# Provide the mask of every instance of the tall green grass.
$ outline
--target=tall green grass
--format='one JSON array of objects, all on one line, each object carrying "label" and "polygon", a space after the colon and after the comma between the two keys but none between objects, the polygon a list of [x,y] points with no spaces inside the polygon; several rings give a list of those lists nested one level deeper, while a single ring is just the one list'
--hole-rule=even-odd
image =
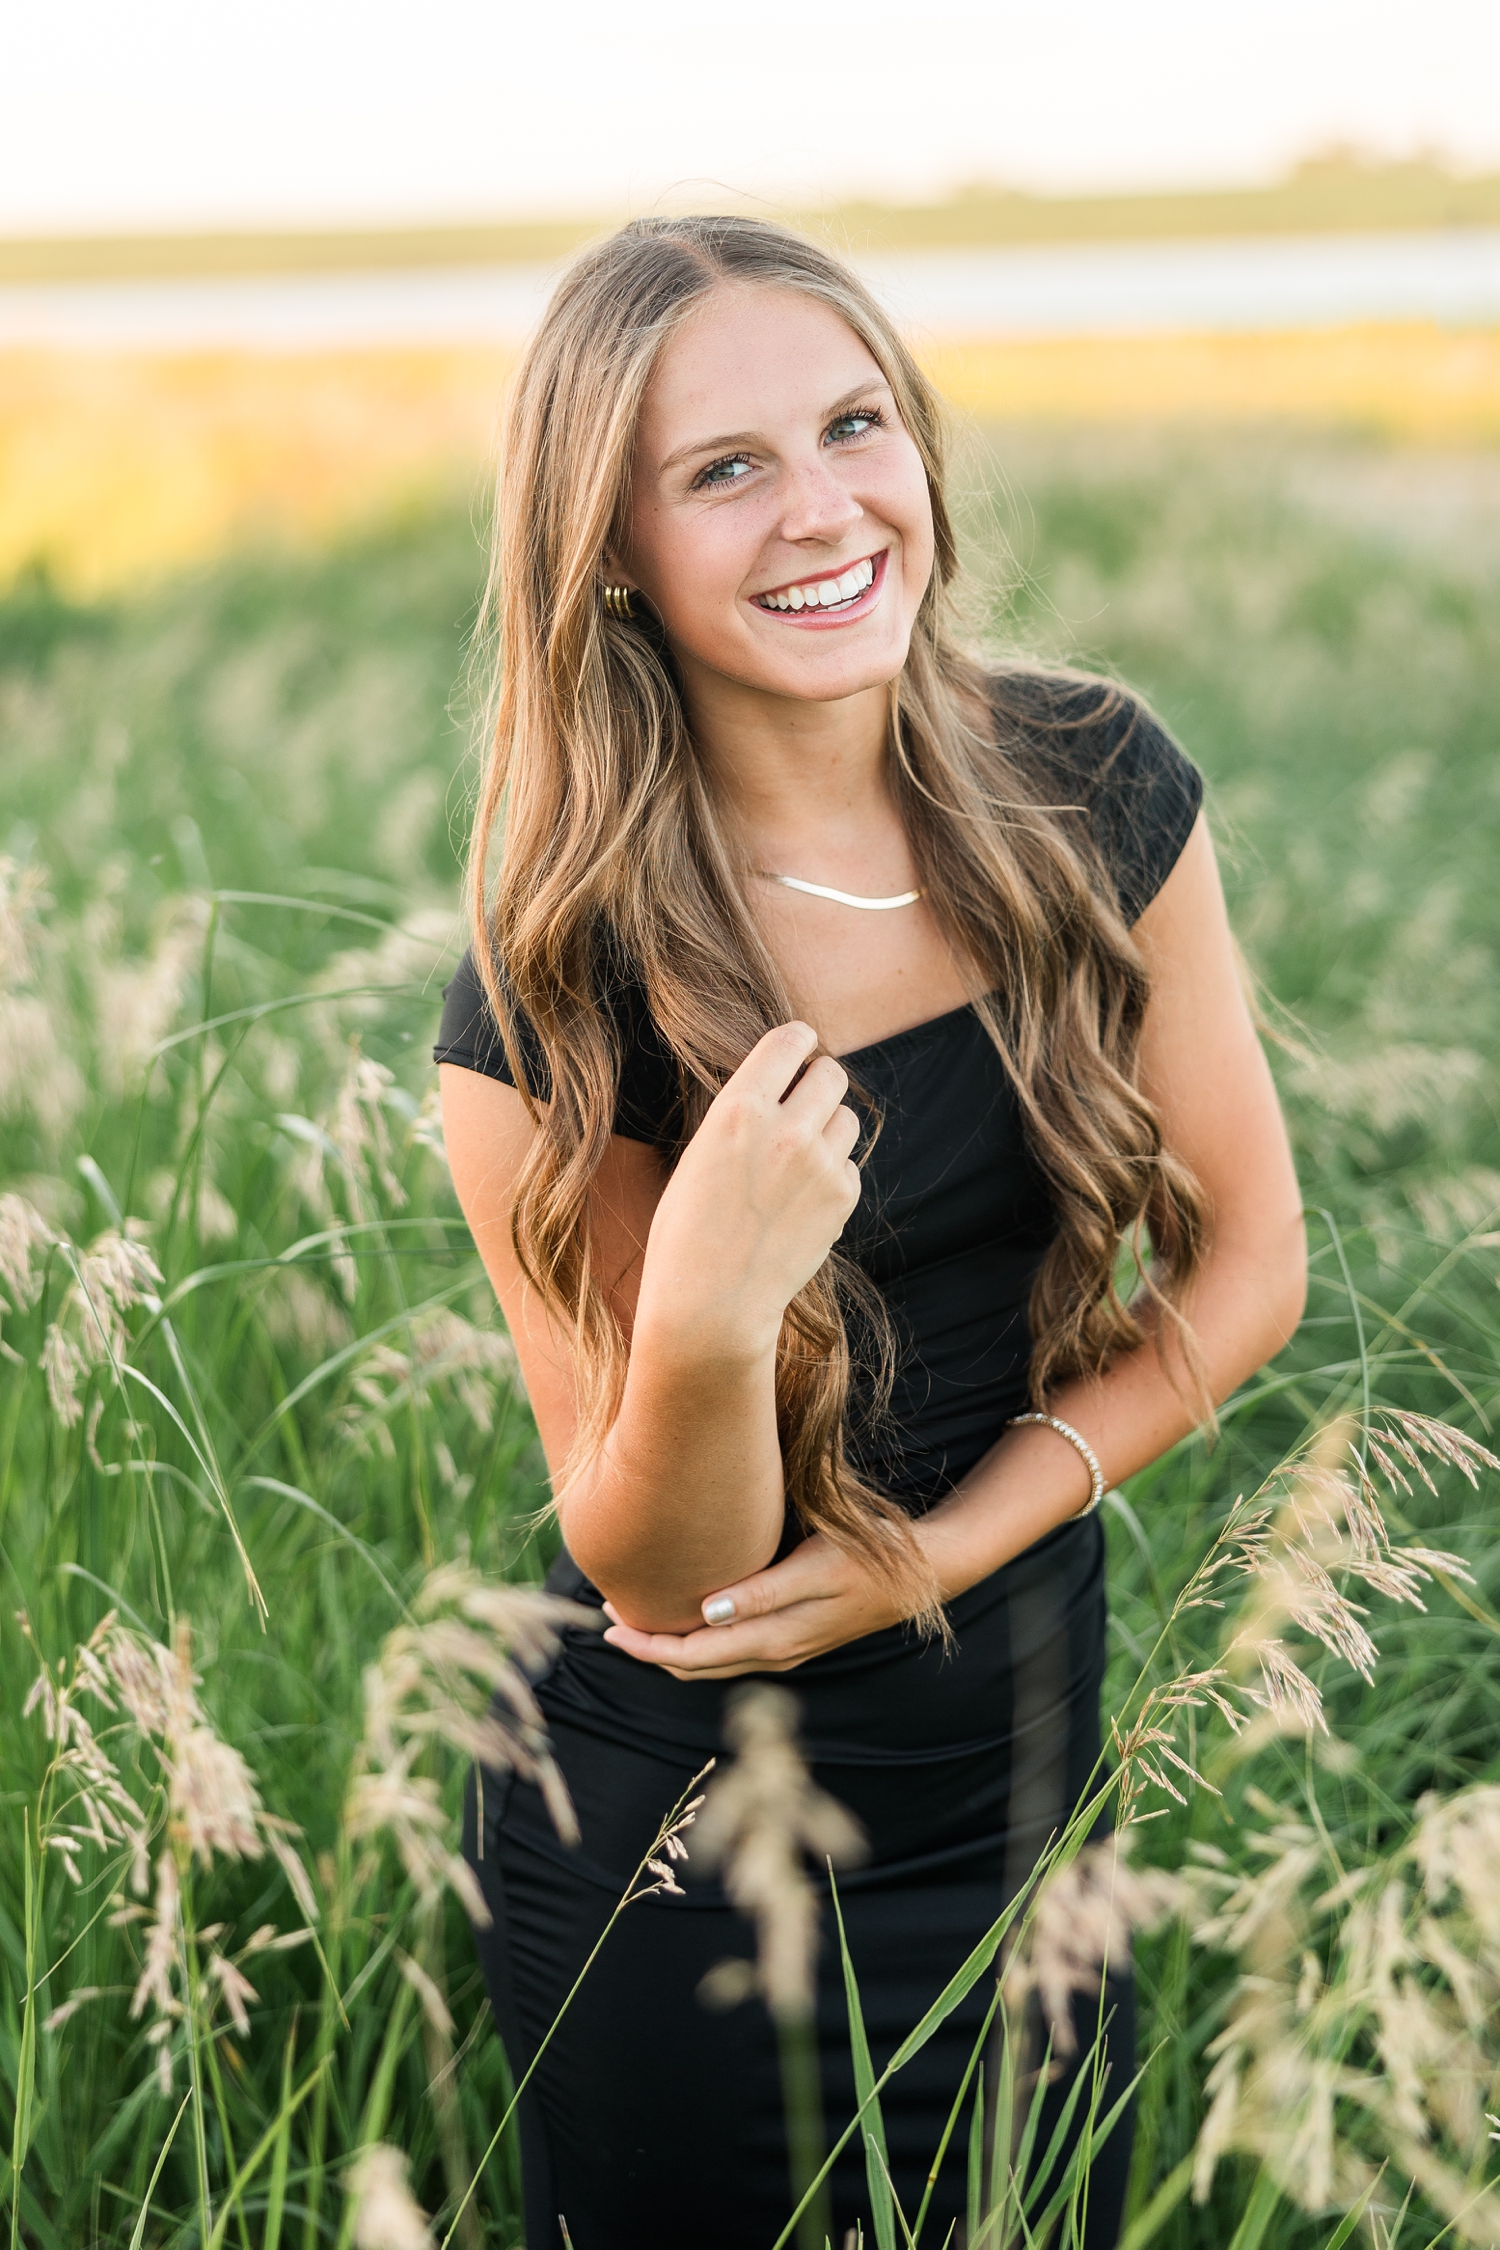
[{"label": "tall green grass", "polygon": [[[0,985],[0,1180],[80,1246],[127,1215],[141,1219],[164,1282],[126,1317],[139,1381],[90,1376],[71,1427],[50,1410],[39,1358],[73,1276],[55,1249],[40,1302],[4,1315],[0,1380],[0,1691],[7,1722],[0,1888],[0,2068],[24,2161],[12,2239],[53,2246],[202,2243],[206,2200],[232,2242],[313,2247],[349,2239],[343,2170],[365,2140],[397,2143],[427,2208],[453,2213],[509,2096],[459,1908],[425,1908],[393,1855],[355,1848],[339,1814],[362,1734],[361,1675],[431,1563],[463,1552],[491,1577],[541,1575],[543,1468],[433,1136],[427,1046],[458,935],[454,883],[468,756],[459,682],[480,564],[465,508],[409,516],[316,559],[248,554],[139,602],[78,610],[36,578],[0,605],[0,849],[12,863]],[[1258,978],[1312,1208],[1313,1300],[1298,1343],[1227,1411],[1218,1448],[1187,1445],[1137,1480],[1113,1516],[1113,1703],[1124,1696],[1227,1507],[1328,1412],[1371,1396],[1486,1431],[1496,1405],[1500,1143],[1494,1060],[1497,564],[1461,520],[1443,543],[1421,532],[1423,469],[1358,449],[1014,434],[979,449],[969,527],[980,562],[1019,564],[1019,588],[988,628],[1043,652],[1115,668],[1148,693],[1206,771],[1238,928]],[[37,1666],[16,1609],[55,1666],[112,1606],[154,1638],[191,1619],[203,1706],[255,1772],[267,1807],[299,1825],[321,1908],[319,1945],[255,1956],[249,2035],[205,2042],[203,2093],[166,2147],[188,2080],[158,2088],[146,2017],[131,2019],[139,1926],[110,1924],[127,1877],[119,1852],[37,1855],[38,1809],[52,1747],[23,1707]],[[1245,1858],[1262,1799],[1311,1812],[1350,1863],[1395,1847],[1420,1796],[1500,1777],[1500,1570],[1487,1529],[1494,1498],[1447,1477],[1403,1503],[1412,1528],[1467,1556],[1475,1583],[1416,1612],[1375,1604],[1382,1661],[1371,1686],[1329,1657],[1314,1668],[1348,1759],[1283,1740],[1148,1828],[1150,1858],[1175,1865],[1193,1840]],[[1173,1929],[1141,1946],[1144,2033],[1135,2235],[1185,2250],[1229,2240],[1326,2244],[1333,2222],[1304,2219],[1234,2157],[1200,2206],[1181,2194],[1234,1971]],[[282,1872],[266,1858],[216,1863],[193,1902],[198,1922],[299,1924]],[[518,2242],[515,2160],[507,2141],[490,2156],[457,2241]],[[1215,1616],[1177,1621],[1161,1667],[1209,1660]],[[405,1956],[445,1992],[450,2032],[402,1965]],[[260,2166],[226,2207],[227,2184],[262,2144]],[[100,1991],[52,2031],[46,2017],[87,1988]],[[261,1624],[228,1517],[268,1604]],[[432,1765],[456,1811],[458,1768]]]}]

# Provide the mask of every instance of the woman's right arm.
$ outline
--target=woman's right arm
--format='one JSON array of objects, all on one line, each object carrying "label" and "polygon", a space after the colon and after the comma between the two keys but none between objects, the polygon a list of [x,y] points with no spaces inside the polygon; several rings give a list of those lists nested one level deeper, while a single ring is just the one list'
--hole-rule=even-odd
[{"label": "woman's right arm", "polygon": [[[793,1023],[767,1034],[721,1092],[670,1176],[653,1148],[615,1136],[590,1192],[590,1253],[631,1350],[621,1407],[602,1444],[560,1496],[561,1527],[570,1552],[623,1618],[645,1630],[683,1632],[701,1623],[700,1603],[710,1592],[767,1566],[780,1543],[785,1483],[774,1408],[776,1347],[785,1306],[822,1263],[858,1200],[859,1175],[851,1160],[858,1122],[842,1101],[847,1076],[830,1057],[817,1057],[815,1033]],[[522,1274],[510,1235],[515,1187],[535,1129],[516,1091],[452,1064],[440,1066],[445,1136],[457,1194],[511,1330],[549,1464],[555,1473],[571,1449],[578,1424],[571,1335]]]}]

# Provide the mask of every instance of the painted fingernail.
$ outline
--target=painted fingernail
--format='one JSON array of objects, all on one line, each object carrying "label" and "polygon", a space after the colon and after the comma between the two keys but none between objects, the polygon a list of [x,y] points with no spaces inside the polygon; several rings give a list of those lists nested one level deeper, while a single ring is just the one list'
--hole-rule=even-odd
[{"label": "painted fingernail", "polygon": [[736,1615],[734,1600],[725,1594],[714,1598],[703,1605],[703,1616],[709,1625],[723,1624],[732,1621]]}]

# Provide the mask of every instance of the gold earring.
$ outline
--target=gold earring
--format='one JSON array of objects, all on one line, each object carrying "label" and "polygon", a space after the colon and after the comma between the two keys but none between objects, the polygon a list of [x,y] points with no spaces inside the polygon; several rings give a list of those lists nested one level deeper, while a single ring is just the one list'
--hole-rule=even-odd
[{"label": "gold earring", "polygon": [[625,622],[634,621],[635,615],[631,601],[631,589],[625,586],[606,583],[603,588],[603,599],[606,610],[614,617]]}]

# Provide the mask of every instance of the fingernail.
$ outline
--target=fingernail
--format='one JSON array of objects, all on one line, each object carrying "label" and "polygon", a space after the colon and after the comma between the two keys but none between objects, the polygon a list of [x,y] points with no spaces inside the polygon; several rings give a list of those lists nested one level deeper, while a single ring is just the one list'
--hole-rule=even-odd
[{"label": "fingernail", "polygon": [[727,1595],[722,1595],[704,1603],[702,1613],[707,1623],[711,1625],[722,1624],[733,1621],[737,1613],[733,1599]]}]

